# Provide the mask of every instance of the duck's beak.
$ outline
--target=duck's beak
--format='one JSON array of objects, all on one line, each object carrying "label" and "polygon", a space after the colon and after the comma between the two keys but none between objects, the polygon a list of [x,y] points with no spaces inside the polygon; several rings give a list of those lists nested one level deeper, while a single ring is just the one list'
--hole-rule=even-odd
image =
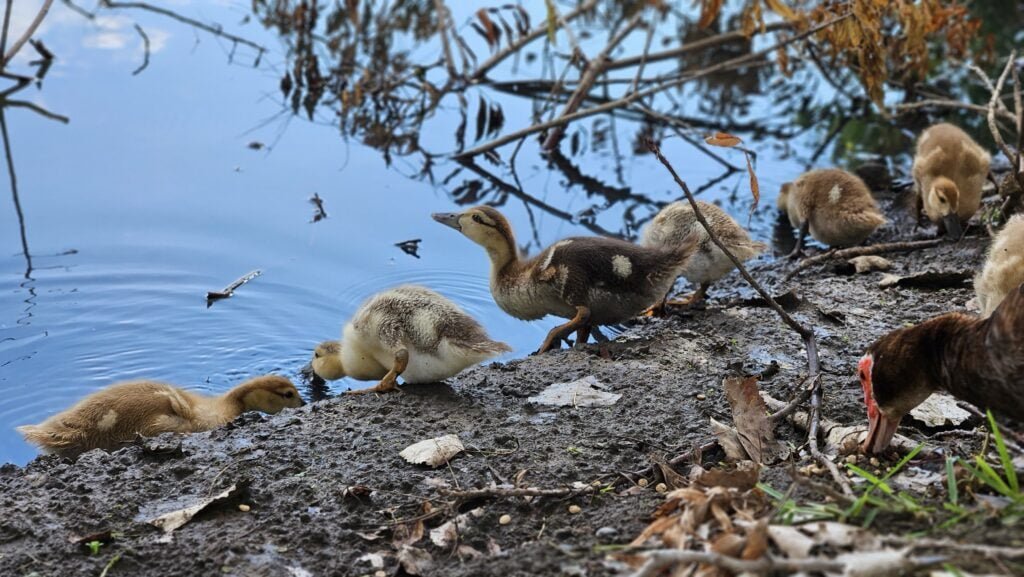
[{"label": "duck's beak", "polygon": [[461,232],[461,226],[459,222],[460,213],[433,213],[432,218],[438,222]]},{"label": "duck's beak", "polygon": [[885,450],[890,444],[898,428],[899,419],[893,420],[885,416],[881,411],[877,411],[873,417],[869,417],[869,427],[867,436],[861,447],[862,452],[869,454],[878,454]]},{"label": "duck's beak", "polygon": [[947,235],[948,235],[953,239],[958,240],[962,237],[963,232],[958,215],[954,213],[950,213],[943,217],[943,222],[945,226]]}]

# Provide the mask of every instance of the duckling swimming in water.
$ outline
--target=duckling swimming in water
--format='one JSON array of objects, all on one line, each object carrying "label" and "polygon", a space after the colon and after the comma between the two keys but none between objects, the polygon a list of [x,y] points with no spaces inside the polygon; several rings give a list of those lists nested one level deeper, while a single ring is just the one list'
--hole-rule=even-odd
[{"label": "duckling swimming in water", "polygon": [[695,235],[670,247],[646,247],[616,239],[601,237],[575,237],[560,241],[542,251],[534,259],[521,259],[510,224],[498,210],[487,206],[479,206],[460,213],[440,213],[432,215],[435,220],[453,228],[485,248],[491,261],[490,287],[493,297],[500,308],[512,316],[524,320],[535,320],[551,314],[572,320],[551,330],[537,352],[542,353],[557,347],[573,330],[577,331],[577,343],[584,344],[592,333],[597,340],[603,339],[595,326],[619,323],[636,316],[658,301],[666,294],[697,248],[697,239]]},{"label": "duckling swimming in water", "polygon": [[794,258],[801,254],[804,237],[809,233],[817,241],[830,246],[849,246],[861,243],[876,229],[886,222],[868,188],[859,177],[840,169],[817,169],[803,174],[792,183],[784,183],[776,202],[779,209],[787,214],[792,226],[799,230],[797,245],[790,257]]},{"label": "duckling swimming in water", "polygon": [[988,317],[999,305],[1010,291],[1024,282],[1024,214],[1017,214],[1010,219],[992,242],[982,272],[975,278],[974,285],[982,317]]},{"label": "duckling swimming in water", "polygon": [[989,171],[991,156],[959,127],[946,123],[941,123],[926,129],[918,139],[912,172],[915,183],[918,214],[923,210],[928,219],[939,226],[940,232],[945,232],[955,238],[962,236],[962,224],[967,222],[977,211],[980,206],[983,186]]},{"label": "duckling swimming in water", "polygon": [[347,393],[383,392],[397,390],[397,376],[409,384],[437,382],[455,375],[464,369],[512,349],[505,343],[491,340],[479,323],[442,295],[420,286],[406,285],[378,293],[362,304],[353,317],[344,327],[341,341],[325,341],[316,347],[311,364],[315,374],[327,380],[335,380],[347,376],[361,380],[381,379],[375,387]]},{"label": "duckling swimming in water", "polygon": [[255,410],[273,414],[287,407],[300,407],[303,402],[296,388],[286,377],[267,375],[248,380],[220,396],[211,397],[154,381],[132,381],[115,384],[87,396],[70,408],[47,419],[40,424],[17,427],[29,442],[36,444],[45,452],[71,457],[95,448],[113,450],[134,439],[136,435],[153,436],[166,432],[191,433],[210,430],[230,422],[244,412]]},{"label": "duckling swimming in water", "polygon": [[[699,287],[693,295],[681,301],[665,300],[662,305],[688,306],[701,301],[711,284],[722,278],[735,268],[734,263],[711,239],[704,227],[698,222],[690,204],[685,201],[670,203],[660,211],[642,233],[642,244],[646,246],[674,246],[684,242],[692,233],[698,240],[698,249],[683,269],[682,276]],[[717,237],[736,258],[743,261],[756,257],[768,248],[766,244],[752,240],[746,230],[717,205],[697,200],[697,204],[700,211]]]}]

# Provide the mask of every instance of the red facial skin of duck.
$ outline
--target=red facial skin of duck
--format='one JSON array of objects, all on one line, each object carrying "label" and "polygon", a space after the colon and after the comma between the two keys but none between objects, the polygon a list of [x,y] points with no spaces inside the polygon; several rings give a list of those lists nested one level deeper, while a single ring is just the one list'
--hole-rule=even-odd
[{"label": "red facial skin of duck", "polygon": [[866,453],[880,453],[888,447],[897,430],[900,419],[891,419],[882,413],[874,399],[872,381],[872,372],[874,360],[871,354],[866,354],[861,359],[858,366],[860,380],[863,390],[869,424],[868,434],[861,447],[862,451]]}]

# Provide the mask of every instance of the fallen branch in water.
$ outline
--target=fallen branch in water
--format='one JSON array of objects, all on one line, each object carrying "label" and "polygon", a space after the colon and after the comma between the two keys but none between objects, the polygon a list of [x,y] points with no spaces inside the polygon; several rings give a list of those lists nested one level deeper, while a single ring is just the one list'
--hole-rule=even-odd
[{"label": "fallen branch in water", "polygon": [[816,264],[836,259],[846,259],[860,256],[875,255],[892,252],[906,252],[940,245],[948,239],[942,238],[915,241],[904,241],[878,244],[867,246],[836,250],[835,249],[804,259],[791,271],[783,278],[783,282],[787,282],[804,270]]},{"label": "fallen branch in water", "polygon": [[207,307],[211,306],[212,302],[231,297],[235,290],[262,274],[263,271],[256,269],[237,279],[221,291],[211,291],[207,292]]},{"label": "fallen branch in water", "polygon": [[812,385],[809,395],[810,399],[810,425],[808,429],[808,442],[812,456],[830,471],[835,481],[846,494],[852,494],[852,490],[848,482],[834,463],[819,451],[817,439],[820,419],[822,391],[820,375],[820,364],[814,332],[793,319],[771,295],[753,278],[740,260],[724,245],[710,226],[699,208],[691,191],[661,152],[659,146],[649,139],[646,146],[666,168],[684,193],[697,220],[705,230],[712,241],[732,262],[749,285],[754,288],[783,321],[799,335],[803,341],[807,352],[808,372],[807,378],[811,379]]}]

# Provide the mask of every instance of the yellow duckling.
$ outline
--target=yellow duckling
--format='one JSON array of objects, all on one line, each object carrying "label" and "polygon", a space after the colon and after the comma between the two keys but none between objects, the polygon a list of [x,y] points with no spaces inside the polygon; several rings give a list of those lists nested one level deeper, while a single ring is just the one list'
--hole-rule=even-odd
[{"label": "yellow duckling", "polygon": [[926,129],[918,139],[912,172],[916,187],[916,200],[919,214],[922,208],[925,215],[943,231],[957,239],[962,235],[962,224],[967,222],[977,211],[980,206],[983,185],[989,172],[990,155],[960,128],[948,123],[941,123]]},{"label": "yellow duckling", "polygon": [[[697,291],[687,299],[679,301],[665,301],[666,305],[689,305],[702,301],[711,284],[722,278],[735,268],[734,263],[711,239],[704,227],[699,223],[689,202],[683,201],[669,204],[660,211],[642,233],[642,244],[646,246],[675,246],[685,241],[692,233],[698,240],[698,251],[690,258],[681,275],[691,283],[699,285]],[[702,201],[696,201],[700,211],[717,237],[736,258],[743,261],[756,257],[769,247],[764,243],[753,241],[743,227],[718,206]]]},{"label": "yellow duckling", "polygon": [[817,241],[830,246],[849,246],[861,243],[880,226],[886,222],[868,188],[859,177],[840,169],[821,169],[809,171],[792,182],[783,184],[777,200],[779,209],[787,215],[793,227],[799,230],[796,248],[790,256],[795,257],[801,254],[804,237],[809,233]]},{"label": "yellow duckling", "polygon": [[405,382],[411,384],[437,382],[455,375],[464,369],[512,349],[505,343],[491,340],[479,323],[442,295],[420,286],[406,285],[376,294],[361,305],[353,317],[344,327],[341,341],[321,342],[315,349],[311,365],[315,374],[326,380],[335,380],[347,376],[360,380],[382,379],[375,387],[348,393],[383,392],[397,390],[397,377],[402,376]]},{"label": "yellow duckling", "polygon": [[585,343],[591,334],[599,341],[607,340],[594,327],[622,322],[636,316],[663,298],[696,250],[696,235],[670,247],[645,247],[621,240],[601,237],[576,237],[560,241],[542,251],[534,259],[521,259],[510,224],[500,212],[491,207],[479,206],[460,213],[433,214],[433,219],[455,229],[485,248],[491,261],[490,288],[496,303],[511,316],[525,320],[535,320],[551,314],[572,320],[551,330],[537,352],[541,353],[560,346],[562,340],[576,329],[578,344]]},{"label": "yellow duckling", "polygon": [[994,239],[990,247],[983,270],[975,279],[974,284],[982,317],[989,317],[1010,291],[1024,283],[1024,214],[1019,214],[1012,217]]},{"label": "yellow duckling", "polygon": [[133,440],[137,435],[152,436],[167,432],[188,433],[206,431],[228,423],[244,412],[255,410],[273,414],[287,407],[298,407],[304,404],[295,386],[285,377],[267,375],[248,380],[220,396],[211,397],[154,381],[132,381],[115,384],[89,395],[70,408],[49,418],[38,425],[27,425],[16,428],[30,442],[36,444],[45,452],[71,457],[95,448],[111,450]]}]

